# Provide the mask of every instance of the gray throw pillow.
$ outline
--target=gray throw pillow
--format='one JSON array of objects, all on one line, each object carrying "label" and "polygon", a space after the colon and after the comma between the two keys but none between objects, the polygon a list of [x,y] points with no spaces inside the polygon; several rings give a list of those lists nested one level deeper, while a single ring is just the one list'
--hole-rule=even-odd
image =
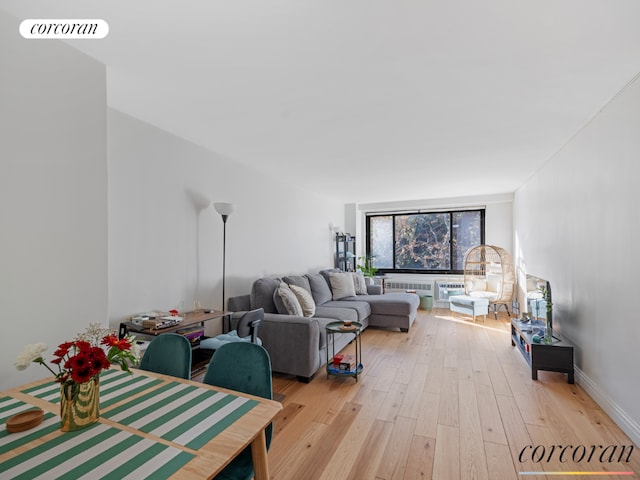
[{"label": "gray throw pillow", "polygon": [[328,284],[324,277],[319,273],[315,274],[311,274],[305,275],[309,281],[312,295],[316,305],[321,305],[332,300],[332,294]]},{"label": "gray throw pillow", "polygon": [[286,276],[281,279],[290,286],[295,285],[304,288],[307,292],[311,293],[311,289],[308,278],[303,275],[294,275],[290,276]]},{"label": "gray throw pillow", "polygon": [[354,282],[351,273],[344,272],[340,273],[333,273],[328,273],[333,294],[333,300],[339,300],[348,297],[356,296]]},{"label": "gray throw pillow", "polygon": [[365,295],[368,293],[367,288],[367,284],[363,272],[359,271],[357,272],[352,272],[352,276],[354,284],[355,290],[356,295]]},{"label": "gray throw pillow", "polygon": [[281,282],[278,278],[264,277],[257,280],[253,283],[250,295],[250,301],[251,309],[263,308],[265,313],[278,313],[273,298],[273,294]]},{"label": "gray throw pillow", "polygon": [[344,273],[343,271],[337,268],[334,268],[330,269],[326,269],[322,270],[319,272],[325,279],[330,288],[332,288],[330,281],[330,273]]}]

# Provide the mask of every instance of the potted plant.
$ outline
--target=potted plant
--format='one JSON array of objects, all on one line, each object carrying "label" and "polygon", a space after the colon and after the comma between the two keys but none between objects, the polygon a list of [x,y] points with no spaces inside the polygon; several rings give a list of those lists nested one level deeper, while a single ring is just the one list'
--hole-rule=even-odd
[{"label": "potted plant", "polygon": [[373,266],[373,256],[368,255],[366,256],[362,256],[357,259],[359,263],[358,263],[356,268],[363,272],[364,275],[369,281],[371,284],[373,282],[373,278],[378,270],[379,269]]}]

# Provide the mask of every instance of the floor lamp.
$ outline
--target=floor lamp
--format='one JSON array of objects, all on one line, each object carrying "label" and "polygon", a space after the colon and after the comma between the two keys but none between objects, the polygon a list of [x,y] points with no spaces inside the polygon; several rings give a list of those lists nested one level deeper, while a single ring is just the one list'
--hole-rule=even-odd
[{"label": "floor lamp", "polygon": [[225,311],[225,292],[226,260],[226,224],[228,216],[232,213],[234,209],[234,205],[230,203],[223,203],[217,202],[212,204],[213,205],[217,213],[222,216],[223,224],[223,260],[222,283],[222,310]]}]

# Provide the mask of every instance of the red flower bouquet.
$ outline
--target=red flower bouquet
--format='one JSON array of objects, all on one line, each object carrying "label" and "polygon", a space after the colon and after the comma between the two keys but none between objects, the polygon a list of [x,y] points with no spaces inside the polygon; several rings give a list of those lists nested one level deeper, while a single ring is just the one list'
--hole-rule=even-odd
[{"label": "red flower bouquet", "polygon": [[126,337],[121,339],[110,333],[103,336],[99,342],[95,335],[88,337],[91,341],[84,339],[61,343],[53,354],[55,358],[50,362],[57,367],[57,372],[48,365],[41,356],[46,349],[46,345],[41,343],[37,344],[27,345],[15,362],[16,369],[23,370],[32,362],[44,365],[55,377],[56,382],[65,384],[71,382],[84,383],[99,375],[102,370],[109,369],[112,363],[117,363],[125,372],[130,372],[130,366],[139,363],[139,349],[134,341],[134,337]]},{"label": "red flower bouquet", "polygon": [[44,365],[54,376],[56,382],[60,383],[60,404],[61,430],[66,432],[81,429],[99,421],[99,388],[100,372],[109,368],[112,363],[117,363],[125,371],[131,373],[130,366],[138,363],[140,350],[133,337],[127,337],[120,339],[109,329],[102,328],[99,324],[91,324],[87,331],[77,336],[76,340],[62,343],[53,354],[55,358],[51,362],[53,368],[44,361],[42,354],[48,347],[43,343],[27,345],[15,361],[16,368],[20,370],[26,369],[32,362]]}]

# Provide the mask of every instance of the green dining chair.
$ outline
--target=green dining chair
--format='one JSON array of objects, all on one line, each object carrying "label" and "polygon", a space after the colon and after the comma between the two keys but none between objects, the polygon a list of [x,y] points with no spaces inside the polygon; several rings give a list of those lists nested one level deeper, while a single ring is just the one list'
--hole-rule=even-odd
[{"label": "green dining chair", "polygon": [[139,368],[147,371],[169,375],[185,379],[191,379],[192,351],[190,342],[184,336],[173,333],[164,333],[154,337],[149,344],[141,360]]},{"label": "green dining chair", "polygon": [[[269,399],[273,399],[271,368],[270,358],[266,350],[261,346],[253,343],[243,342],[226,343],[214,352],[204,378],[204,383]],[[216,480],[235,480],[242,479],[250,480],[254,474],[251,452],[251,446],[248,446],[215,477]],[[272,440],[273,424],[269,424],[265,430],[267,450]]]}]

